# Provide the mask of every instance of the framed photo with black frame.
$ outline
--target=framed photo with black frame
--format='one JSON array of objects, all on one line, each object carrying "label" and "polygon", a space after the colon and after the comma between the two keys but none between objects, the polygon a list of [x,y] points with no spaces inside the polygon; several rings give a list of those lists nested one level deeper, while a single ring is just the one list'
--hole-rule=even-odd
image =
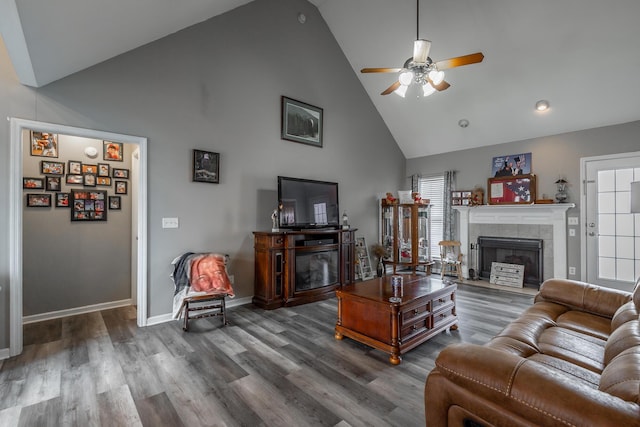
[{"label": "framed photo with black frame", "polygon": [[55,207],[59,207],[68,208],[69,206],[69,201],[70,193],[62,192],[58,192],[56,193],[55,194]]},{"label": "framed photo with black frame", "polygon": [[39,194],[26,194],[26,203],[27,207],[51,207],[51,194],[45,194],[41,193]]},{"label": "framed photo with black frame", "polygon": [[119,196],[109,196],[108,200],[109,202],[109,209],[112,210],[121,210],[121,197]]},{"label": "framed photo with black frame", "polygon": [[105,205],[107,200],[107,192],[102,190],[72,190],[70,195],[71,215],[71,221],[107,221],[107,210]]},{"label": "framed photo with black frame", "polygon": [[41,163],[41,173],[47,175],[64,175],[65,169],[65,164],[61,162],[57,162],[42,160]]},{"label": "framed photo with black frame", "polygon": [[126,181],[115,181],[115,193],[118,194],[127,194],[128,184]]},{"label": "framed photo with black frame", "polygon": [[49,176],[45,177],[45,179],[46,183],[45,188],[47,191],[61,191],[62,181],[62,177],[58,176]]},{"label": "framed photo with black frame", "polygon": [[193,174],[192,178],[193,182],[219,183],[219,161],[220,157],[219,153],[195,149],[193,151],[193,164],[192,166]]},{"label": "framed photo with black frame", "polygon": [[58,158],[58,136],[59,135],[45,132],[31,131],[31,145],[30,152],[31,156],[48,157]]},{"label": "framed photo with black frame", "polygon": [[129,179],[129,169],[116,168],[112,168],[112,176],[113,178],[124,179]]},{"label": "framed photo with black frame", "polygon": [[45,185],[44,180],[43,178],[35,177],[23,177],[23,189],[32,189],[30,190],[44,189]]},{"label": "framed photo with black frame", "polygon": [[281,99],[281,138],[283,139],[319,147],[323,147],[323,109],[297,100],[282,96]]}]

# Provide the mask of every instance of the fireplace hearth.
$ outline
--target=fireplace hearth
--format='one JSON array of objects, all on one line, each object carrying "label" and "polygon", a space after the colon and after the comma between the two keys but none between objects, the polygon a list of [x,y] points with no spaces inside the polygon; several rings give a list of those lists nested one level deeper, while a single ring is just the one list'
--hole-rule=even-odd
[{"label": "fireplace hearth", "polygon": [[529,285],[538,286],[543,282],[543,239],[538,239],[480,236],[478,239],[478,272],[480,277],[490,279],[492,263],[496,262],[521,265],[524,266],[524,283]]}]

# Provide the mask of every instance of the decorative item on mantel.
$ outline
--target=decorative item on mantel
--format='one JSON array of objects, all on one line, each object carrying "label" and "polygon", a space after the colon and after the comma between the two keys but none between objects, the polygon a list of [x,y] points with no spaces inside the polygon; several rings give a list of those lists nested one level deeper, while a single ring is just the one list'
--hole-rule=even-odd
[{"label": "decorative item on mantel", "polygon": [[349,222],[348,221],[348,217],[346,212],[345,210],[342,216],[342,229],[345,230],[349,230],[350,228]]},{"label": "decorative item on mantel", "polygon": [[566,203],[568,198],[568,196],[566,192],[566,184],[569,182],[565,180],[565,179],[561,177],[554,183],[558,186],[558,191],[555,195],[555,197],[558,203]]}]

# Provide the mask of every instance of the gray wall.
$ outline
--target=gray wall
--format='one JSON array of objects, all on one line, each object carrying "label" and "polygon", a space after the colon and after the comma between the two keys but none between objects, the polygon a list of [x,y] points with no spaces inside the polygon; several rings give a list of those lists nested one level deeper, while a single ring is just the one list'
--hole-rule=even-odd
[{"label": "gray wall", "polygon": [[[377,193],[396,190],[404,186],[404,158],[316,8],[304,0],[259,0],[36,90],[19,85],[3,47],[0,43],[0,117],[8,116],[147,137],[149,160],[149,315],[154,316],[170,313],[173,285],[169,277],[171,260],[185,251],[213,250],[229,253],[237,298],[253,295],[253,230],[271,228],[270,214],[276,205],[277,175],[339,181],[341,211],[348,211],[350,223],[372,244],[377,237]],[[280,139],[280,97],[284,95],[324,108],[324,148],[319,148]],[[195,148],[221,153],[220,184],[191,183],[191,150]],[[0,348],[8,348],[8,225],[0,227],[0,305]],[[8,198],[9,129],[7,120],[0,120],[0,197]],[[161,217],[179,217],[180,229],[161,229]],[[8,224],[8,208],[0,209],[0,224]],[[300,11],[308,16],[304,26],[295,19]]]},{"label": "gray wall", "polygon": [[[127,299],[131,298],[131,193],[121,195],[121,210],[107,210],[107,221],[71,221],[71,207],[55,208],[55,193],[48,191],[24,190],[23,194],[34,193],[49,193],[52,197],[52,208],[24,207],[23,215],[23,312],[25,316]],[[58,158],[35,157],[30,155],[30,132],[25,131],[23,137],[23,174],[27,177],[44,177],[40,168],[42,160],[64,163],[67,174],[69,159],[95,165],[99,163],[108,164],[112,167],[130,169],[132,149],[136,146],[123,144],[123,162],[103,161],[103,141],[99,140],[58,135]],[[63,176],[61,192],[86,189],[107,191],[108,196],[115,196],[114,178],[111,186],[84,187],[80,185],[66,185]],[[84,149],[90,146],[96,148],[99,154],[95,160],[84,156]]]},{"label": "gray wall", "polygon": [[[569,201],[576,204],[576,208],[568,210],[568,216],[580,217],[580,158],[618,153],[633,152],[640,150],[638,139],[640,132],[640,121],[630,123],[592,129],[509,143],[490,146],[407,160],[407,175],[417,173],[426,175],[451,170],[456,170],[456,189],[472,189],[478,185],[485,190],[485,204],[486,200],[487,179],[491,176],[491,160],[496,156],[532,152],[531,171],[537,176],[537,191],[540,199],[544,195],[553,199],[558,187],[553,183],[561,176],[569,181],[568,187]],[[568,278],[580,279],[580,236],[578,232],[576,237],[568,237],[568,266],[576,266],[576,275]]]}]

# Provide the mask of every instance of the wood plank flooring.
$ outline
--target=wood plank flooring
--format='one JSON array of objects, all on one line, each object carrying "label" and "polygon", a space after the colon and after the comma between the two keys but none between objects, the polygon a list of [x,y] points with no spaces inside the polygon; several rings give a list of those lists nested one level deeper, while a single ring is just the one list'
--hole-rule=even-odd
[{"label": "wood plank flooring", "polygon": [[135,307],[109,310],[25,325],[23,354],[0,362],[0,426],[373,426],[424,426],[424,383],[439,351],[449,344],[459,342],[485,343],[532,303],[532,296],[459,284],[457,295],[458,330],[441,334],[404,355],[401,365],[391,366],[386,354],[349,339],[335,340],[333,332],[337,313],[337,301],[332,299],[296,307],[266,311],[249,305],[227,308],[229,326],[222,326],[220,318],[199,319],[190,323],[190,333],[183,332],[179,321],[137,329]]}]

